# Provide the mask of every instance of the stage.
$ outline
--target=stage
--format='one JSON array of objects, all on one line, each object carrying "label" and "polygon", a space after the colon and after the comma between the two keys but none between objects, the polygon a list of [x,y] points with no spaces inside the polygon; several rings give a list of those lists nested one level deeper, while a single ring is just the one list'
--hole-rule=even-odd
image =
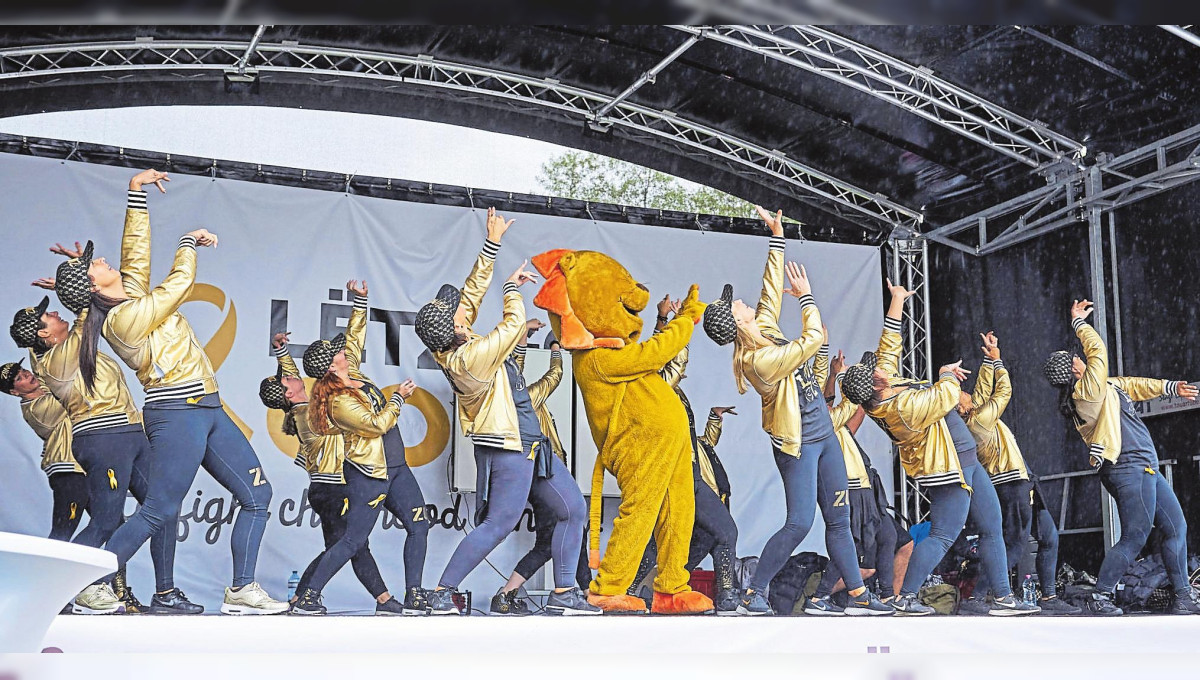
[{"label": "stage", "polygon": [[515,645],[547,648],[554,653],[572,653],[611,643],[611,651],[623,655],[655,654],[670,649],[674,654],[704,656],[743,653],[828,654],[1094,654],[1136,650],[1137,655],[1193,653],[1200,617],[1150,615],[1109,618],[1075,617],[887,617],[685,617],[623,616],[577,617],[533,616],[520,618],[480,616],[400,617],[333,615],[322,617],[270,616],[234,617],[214,615],[187,617],[125,616],[58,616],[45,637],[44,648],[65,653],[359,653],[395,653],[504,655],[513,653]]}]

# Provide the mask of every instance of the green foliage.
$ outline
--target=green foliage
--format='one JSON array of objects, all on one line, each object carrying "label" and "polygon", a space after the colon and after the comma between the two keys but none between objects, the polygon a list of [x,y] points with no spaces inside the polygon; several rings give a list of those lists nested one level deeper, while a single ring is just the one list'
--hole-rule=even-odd
[{"label": "green foliage", "polygon": [[754,207],[745,201],[711,188],[702,186],[689,187],[680,180],[664,173],[616,159],[580,151],[569,151],[552,158],[543,164],[537,178],[541,191],[556,196],[573,199],[686,212],[750,218],[755,217]]}]

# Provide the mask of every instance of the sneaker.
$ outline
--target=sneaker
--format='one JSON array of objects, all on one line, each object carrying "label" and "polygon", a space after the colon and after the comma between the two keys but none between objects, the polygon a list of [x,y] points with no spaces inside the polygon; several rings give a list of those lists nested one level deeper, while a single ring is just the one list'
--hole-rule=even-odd
[{"label": "sneaker", "polygon": [[72,613],[86,615],[104,615],[120,613],[124,613],[124,605],[117,597],[108,583],[92,584],[78,594],[74,601]]},{"label": "sneaker", "polygon": [[257,582],[253,582],[236,591],[229,587],[225,588],[225,596],[221,609],[222,613],[232,615],[267,615],[280,614],[288,611],[289,607],[288,603],[279,601],[270,597]]},{"label": "sneaker", "polygon": [[714,602],[714,607],[716,615],[721,616],[733,616],[738,615],[737,609],[739,603],[739,599],[735,591],[728,589],[720,592]]},{"label": "sneaker", "polygon": [[440,590],[435,590],[428,593],[428,602],[431,615],[456,615],[461,613],[453,601],[453,596],[456,591],[450,588],[444,588]]},{"label": "sneaker", "polygon": [[897,596],[892,600],[891,605],[895,611],[897,616],[923,616],[935,613],[934,609],[922,603],[916,594],[902,594]]},{"label": "sneaker", "polygon": [[375,616],[401,616],[405,615],[404,608],[402,604],[394,597],[390,597],[387,601],[381,603],[377,601],[375,609]]},{"label": "sneaker", "polygon": [[403,604],[403,614],[407,616],[423,616],[429,614],[428,592],[418,586],[412,586],[406,592]]},{"label": "sneaker", "polygon": [[547,614],[569,616],[591,616],[604,614],[602,609],[589,603],[586,597],[578,587],[574,587],[562,592],[552,592],[547,599],[545,609]]},{"label": "sneaker", "polygon": [[984,616],[989,614],[991,610],[991,606],[982,598],[976,597],[970,597],[962,600],[959,604],[957,613],[961,616]]},{"label": "sneaker", "polygon": [[737,613],[748,616],[773,615],[773,611],[767,601],[760,592],[750,589],[748,589],[740,599],[737,609]]},{"label": "sneaker", "polygon": [[804,604],[803,610],[804,614],[818,616],[840,616],[846,613],[844,609],[833,602],[831,596],[825,596],[820,598],[808,598]]},{"label": "sneaker", "polygon": [[121,601],[125,608],[124,614],[141,614],[146,612],[146,608],[135,596],[126,581],[126,574],[124,569],[120,569],[115,575],[112,582],[111,587],[117,598]]},{"label": "sneaker", "polygon": [[1036,605],[1032,604],[1016,599],[1011,593],[1003,598],[997,598],[992,600],[988,614],[992,616],[1016,616],[1038,614],[1042,610]]},{"label": "sneaker", "polygon": [[868,589],[857,596],[848,596],[848,601],[843,613],[848,616],[889,616],[894,614],[895,610],[891,605],[881,602],[875,593]]},{"label": "sneaker", "polygon": [[1095,591],[1086,597],[1085,608],[1087,613],[1093,616],[1120,616],[1124,614],[1123,610],[1113,603],[1113,594],[1105,592]]},{"label": "sneaker", "polygon": [[1200,602],[1197,602],[1195,592],[1190,589],[1185,593],[1176,592],[1174,595],[1172,605],[1167,611],[1171,614],[1200,614]]},{"label": "sneaker", "polygon": [[165,593],[154,593],[147,613],[152,614],[177,615],[189,615],[203,613],[204,607],[189,601],[181,590],[175,588]]},{"label": "sneaker", "polygon": [[[310,588],[306,588],[298,594],[297,599],[293,602],[287,612],[292,615],[315,616],[325,615],[328,611],[321,601],[321,594],[315,590]],[[223,606],[222,611],[225,611]]]},{"label": "sneaker", "polygon": [[74,605],[73,601],[68,603],[60,610],[59,615],[70,615],[74,613],[73,609]]},{"label": "sneaker", "polygon": [[498,616],[525,616],[531,614],[528,606],[523,599],[519,597],[519,589],[515,589],[510,591],[496,593],[491,600],[489,615]]},{"label": "sneaker", "polygon": [[1056,595],[1048,598],[1039,599],[1038,604],[1041,609],[1043,615],[1052,616],[1071,616],[1081,614],[1083,610],[1069,603]]}]

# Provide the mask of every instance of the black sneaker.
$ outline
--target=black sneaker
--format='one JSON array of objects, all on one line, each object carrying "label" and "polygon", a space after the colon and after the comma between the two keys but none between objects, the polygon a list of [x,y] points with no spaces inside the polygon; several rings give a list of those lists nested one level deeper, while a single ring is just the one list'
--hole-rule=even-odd
[{"label": "black sneaker", "polygon": [[1085,609],[1090,615],[1097,616],[1120,616],[1124,614],[1123,610],[1113,603],[1113,596],[1111,593],[1096,591],[1087,596],[1085,603]]},{"label": "black sneaker", "polygon": [[183,615],[200,614],[204,612],[204,607],[189,601],[181,590],[175,588],[163,594],[155,593],[152,597],[148,610],[149,614]]},{"label": "black sneaker", "polygon": [[891,605],[895,611],[897,616],[922,616],[934,614],[935,610],[931,607],[921,602],[916,594],[902,594],[897,596],[892,600]]},{"label": "black sneaker", "polygon": [[1048,616],[1071,616],[1081,614],[1083,610],[1067,602],[1056,595],[1049,598],[1039,599],[1038,604],[1042,610],[1042,614]]},{"label": "black sneaker", "polygon": [[742,615],[750,616],[773,615],[773,611],[767,601],[760,592],[749,589],[741,596],[736,612]]},{"label": "black sneaker", "polygon": [[815,616],[840,616],[845,614],[845,610],[832,601],[831,596],[825,596],[820,598],[809,598],[805,601],[803,609],[804,614]]},{"label": "black sneaker", "polygon": [[401,616],[405,615],[405,610],[403,606],[395,597],[391,597],[386,601],[382,603],[377,602],[375,612],[375,616]]},{"label": "black sneaker", "polygon": [[528,606],[523,599],[519,597],[519,589],[515,589],[510,591],[496,593],[491,600],[490,610],[489,615],[498,616],[527,616],[530,612]]},{"label": "black sneaker", "polygon": [[547,614],[569,616],[590,616],[603,614],[603,610],[589,603],[587,598],[577,586],[562,592],[552,592],[548,597],[545,608]]},{"label": "black sneaker", "polygon": [[984,616],[989,614],[991,609],[990,605],[982,598],[970,597],[962,600],[959,604],[957,615],[964,616]]},{"label": "black sneaker", "polygon": [[147,608],[136,597],[128,587],[121,592],[116,594],[125,606],[125,614],[142,614],[147,613]]},{"label": "black sneaker", "polygon": [[1017,616],[1038,614],[1042,610],[1036,605],[1027,603],[1016,598],[1011,593],[1003,598],[993,599],[990,605],[989,616]]},{"label": "black sneaker", "polygon": [[428,592],[428,602],[431,615],[456,615],[461,613],[453,601],[453,596],[456,591],[450,588],[445,588],[440,590],[436,590]]},{"label": "black sneaker", "polygon": [[1190,589],[1184,593],[1175,592],[1173,599],[1172,606],[1168,609],[1168,613],[1184,615],[1189,614],[1200,614],[1200,602],[1197,602],[1195,593]]},{"label": "black sneaker", "polygon": [[848,601],[843,613],[848,616],[889,616],[894,614],[895,610],[891,605],[882,603],[873,591],[868,589],[857,596],[848,596]]},{"label": "black sneaker", "polygon": [[714,601],[714,607],[716,615],[721,616],[729,616],[738,615],[737,609],[739,602],[739,598],[734,590],[730,589],[719,592],[717,597]]},{"label": "black sneaker", "polygon": [[62,610],[60,610],[59,615],[74,615],[73,606],[73,602],[69,602],[64,606]]},{"label": "black sneaker", "polygon": [[403,614],[407,616],[421,616],[428,615],[430,611],[428,599],[428,592],[418,586],[412,586],[406,592],[403,604]]},{"label": "black sneaker", "polygon": [[298,594],[298,598],[291,606],[287,613],[295,615],[318,616],[327,614],[326,607],[321,604],[319,591],[309,588],[305,588],[302,592]]}]

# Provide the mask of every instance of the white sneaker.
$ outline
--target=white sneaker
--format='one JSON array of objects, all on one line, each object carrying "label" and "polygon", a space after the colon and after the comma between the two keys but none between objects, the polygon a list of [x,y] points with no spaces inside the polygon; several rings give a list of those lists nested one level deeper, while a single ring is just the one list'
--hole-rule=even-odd
[{"label": "white sneaker", "polygon": [[287,611],[289,607],[287,603],[275,600],[268,595],[257,582],[253,582],[235,592],[230,588],[226,588],[224,601],[221,609],[222,613],[230,615],[266,615],[281,614]]},{"label": "white sneaker", "polygon": [[124,613],[125,609],[124,605],[117,597],[109,584],[103,583],[90,585],[77,595],[72,606],[73,614],[90,615],[102,615]]}]

